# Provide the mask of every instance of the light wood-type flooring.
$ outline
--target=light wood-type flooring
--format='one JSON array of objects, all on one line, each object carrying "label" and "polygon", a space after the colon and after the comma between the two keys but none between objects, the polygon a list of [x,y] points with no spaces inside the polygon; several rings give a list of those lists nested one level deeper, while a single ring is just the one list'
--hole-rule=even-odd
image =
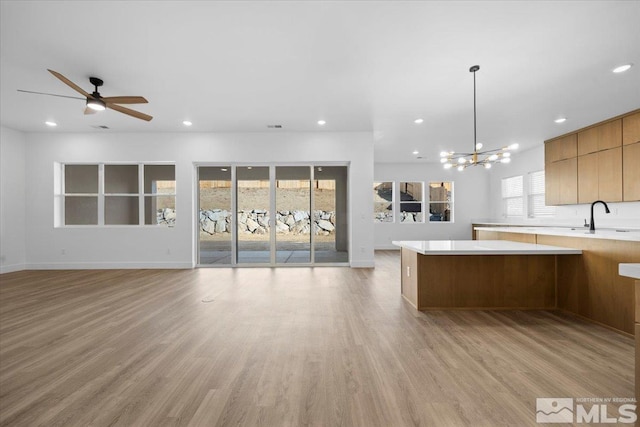
[{"label": "light wood-type flooring", "polygon": [[417,312],[400,297],[400,252],[384,251],[376,253],[376,270],[330,267],[167,270],[44,271],[10,273],[0,276],[0,426],[278,426],[534,426],[536,397],[633,397],[634,354],[633,339],[560,313],[537,311],[451,311]]}]

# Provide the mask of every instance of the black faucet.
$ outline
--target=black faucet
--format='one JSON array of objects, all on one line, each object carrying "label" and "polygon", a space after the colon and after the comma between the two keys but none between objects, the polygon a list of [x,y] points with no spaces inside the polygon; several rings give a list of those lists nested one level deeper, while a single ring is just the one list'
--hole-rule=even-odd
[{"label": "black faucet", "polygon": [[590,225],[589,232],[591,233],[595,233],[594,212],[594,205],[598,203],[599,203],[603,204],[605,208],[605,212],[609,215],[610,211],[606,202],[605,202],[601,200],[597,200],[592,203],[590,213],[591,211]]}]

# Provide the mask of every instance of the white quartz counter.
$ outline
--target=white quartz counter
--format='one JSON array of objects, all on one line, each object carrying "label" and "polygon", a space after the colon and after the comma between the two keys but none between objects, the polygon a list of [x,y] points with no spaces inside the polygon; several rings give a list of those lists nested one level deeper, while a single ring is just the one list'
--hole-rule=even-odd
[{"label": "white quartz counter", "polygon": [[541,227],[475,227],[474,231],[489,231],[515,233],[528,234],[550,235],[557,236],[602,239],[630,241],[635,241],[640,242],[640,230],[634,229],[596,229],[594,234],[589,233],[588,229],[584,228]]},{"label": "white quartz counter", "polygon": [[581,254],[582,250],[576,249],[525,243],[500,240],[431,240],[429,241],[392,241],[394,245],[425,255],[546,255],[569,254]]},{"label": "white quartz counter", "polygon": [[619,275],[621,276],[630,277],[635,279],[640,280],[640,263],[620,263],[619,266]]}]

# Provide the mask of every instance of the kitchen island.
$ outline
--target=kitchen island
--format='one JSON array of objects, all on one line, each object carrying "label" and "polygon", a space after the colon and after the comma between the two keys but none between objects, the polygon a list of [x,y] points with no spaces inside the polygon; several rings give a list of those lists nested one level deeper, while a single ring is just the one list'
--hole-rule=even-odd
[{"label": "kitchen island", "polygon": [[452,241],[395,241],[391,243],[401,248],[401,284],[403,297],[418,310],[435,309],[552,309],[556,307],[556,256],[580,256],[582,251],[578,249],[500,240],[456,240]]}]

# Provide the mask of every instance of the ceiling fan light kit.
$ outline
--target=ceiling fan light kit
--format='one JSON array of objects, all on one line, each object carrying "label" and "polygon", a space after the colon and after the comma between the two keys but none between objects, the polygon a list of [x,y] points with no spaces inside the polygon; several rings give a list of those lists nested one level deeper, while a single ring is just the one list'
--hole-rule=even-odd
[{"label": "ceiling fan light kit", "polygon": [[469,167],[483,165],[486,169],[490,169],[493,163],[508,163],[512,160],[510,150],[514,150],[518,148],[517,142],[501,148],[481,151],[479,151],[483,145],[477,142],[476,105],[476,83],[475,74],[480,69],[480,65],[473,65],[469,70],[474,75],[474,106],[473,110],[474,114],[473,120],[474,126],[473,152],[457,153],[453,151],[444,151],[440,153],[440,161],[445,169],[450,169],[456,165],[458,171],[462,171]]}]

